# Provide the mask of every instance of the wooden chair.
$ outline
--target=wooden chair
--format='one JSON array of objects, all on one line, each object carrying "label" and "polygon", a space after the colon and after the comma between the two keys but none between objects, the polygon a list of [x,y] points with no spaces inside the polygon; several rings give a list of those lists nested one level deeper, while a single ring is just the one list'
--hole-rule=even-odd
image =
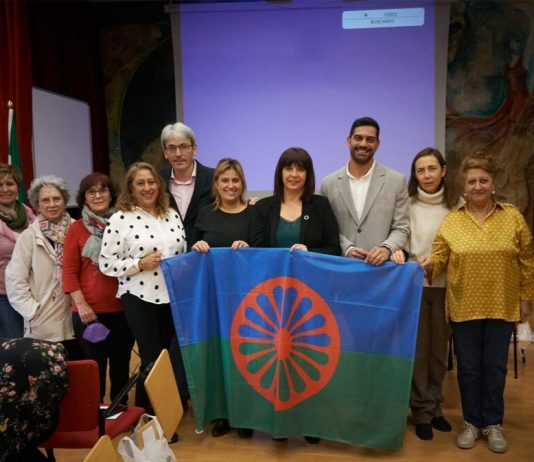
[{"label": "wooden chair", "polygon": [[[100,410],[100,382],[98,364],[93,360],[82,360],[78,361],[67,361],[67,371],[69,383],[68,393],[60,405],[59,423],[53,434],[39,446],[46,449],[49,460],[54,461],[53,448],[92,448],[101,436],[106,435],[113,438],[124,432],[128,431],[138,421],[140,416],[144,413],[144,409],[140,407],[127,407],[123,409],[121,415],[115,419],[106,419],[106,413]],[[126,386],[131,387],[134,382],[135,375]]]},{"label": "wooden chair", "polygon": [[112,441],[110,437],[106,435],[99,438],[99,439],[88,454],[83,460],[83,462],[120,462],[121,460],[115,449]]},{"label": "wooden chair", "polygon": [[172,367],[168,350],[163,349],[144,382],[147,394],[155,414],[161,425],[167,440],[174,442],[178,440],[174,438],[176,430],[183,416],[183,408]]}]

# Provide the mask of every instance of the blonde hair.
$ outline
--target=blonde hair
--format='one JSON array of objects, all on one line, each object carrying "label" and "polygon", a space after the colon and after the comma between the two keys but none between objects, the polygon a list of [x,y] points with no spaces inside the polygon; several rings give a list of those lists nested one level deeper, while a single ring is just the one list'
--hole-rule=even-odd
[{"label": "blonde hair", "polygon": [[156,212],[159,217],[164,216],[168,214],[169,210],[169,199],[165,187],[165,183],[154,167],[150,164],[145,162],[136,162],[130,166],[123,181],[122,187],[116,203],[116,208],[121,211],[131,211],[138,205],[132,193],[132,185],[135,175],[141,170],[148,170],[152,175],[157,183],[159,189],[156,204]]},{"label": "blonde hair", "polygon": [[464,178],[468,170],[473,169],[480,169],[485,171],[492,176],[494,180],[499,170],[496,164],[492,158],[486,155],[482,152],[478,152],[472,155],[467,155],[463,160],[461,164],[460,170]]},{"label": "blonde hair", "polygon": [[244,196],[246,189],[246,182],[243,168],[238,160],[230,158],[223,158],[218,162],[214,172],[213,178],[212,189],[212,194],[215,199],[214,202],[214,210],[221,208],[221,198],[215,186],[218,179],[222,174],[229,170],[233,169],[236,173],[240,180],[242,184],[242,189],[239,200],[242,205],[246,203]]}]

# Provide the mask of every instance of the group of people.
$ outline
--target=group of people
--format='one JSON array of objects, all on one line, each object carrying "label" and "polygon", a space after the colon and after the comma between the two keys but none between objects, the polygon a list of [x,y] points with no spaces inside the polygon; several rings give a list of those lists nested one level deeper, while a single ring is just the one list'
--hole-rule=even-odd
[{"label": "group of people", "polygon": [[[69,357],[95,358],[100,366],[103,397],[108,362],[112,399],[127,381],[131,347],[136,340],[143,368],[155,360],[163,348],[169,348],[182,398],[187,400],[187,383],[172,320],[168,294],[160,265],[162,259],[189,251],[207,252],[213,247],[277,247],[357,258],[371,265],[417,261],[426,271],[425,285],[422,298],[410,401],[417,437],[432,440],[434,430],[451,432],[451,426],[442,413],[442,383],[445,375],[447,346],[452,326],[465,427],[456,440],[460,448],[472,448],[481,434],[486,435],[491,451],[504,452],[508,447],[501,427],[504,410],[503,398],[509,343],[514,323],[529,316],[534,295],[534,251],[532,235],[519,210],[495,199],[496,170],[490,159],[478,154],[463,160],[464,196],[460,201],[449,196],[445,181],[446,163],[439,150],[426,147],[414,157],[407,188],[404,176],[373,159],[380,145],[380,126],[372,117],[362,117],[353,122],[347,140],[350,155],[347,164],[324,179],[317,195],[312,158],[306,150],[294,146],[282,152],[275,170],[273,195],[259,200],[245,200],[246,184],[244,171],[238,160],[224,157],[213,170],[196,161],[197,145],[193,130],[180,122],[166,126],[161,133],[161,148],[169,166],[159,174],[149,163],[136,162],[129,168],[116,203],[114,188],[108,176],[96,172],[82,179],[76,199],[83,218],[74,222],[65,210],[69,197],[64,181],[51,175],[34,179],[28,195],[37,217],[16,198],[22,180],[14,168],[0,165],[0,281],[0,337],[26,337],[63,343]],[[96,320],[110,331],[105,340],[93,343],[84,333]],[[221,436],[231,430],[227,419],[215,419],[212,436]],[[136,404],[151,409],[143,387],[136,386]],[[236,429],[241,437],[251,437],[252,429]],[[309,443],[318,443],[319,438],[305,437]]]}]

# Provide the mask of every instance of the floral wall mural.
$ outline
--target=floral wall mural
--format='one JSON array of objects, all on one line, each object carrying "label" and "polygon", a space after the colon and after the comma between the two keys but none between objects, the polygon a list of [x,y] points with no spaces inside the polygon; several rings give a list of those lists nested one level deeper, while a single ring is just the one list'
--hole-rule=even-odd
[{"label": "floral wall mural", "polygon": [[[450,23],[448,61],[446,151],[453,178],[458,179],[457,170],[462,159],[466,154],[482,151],[496,160],[501,169],[497,182],[497,192],[500,198],[519,207],[526,216],[529,223],[533,224],[534,191],[534,3],[529,1],[494,1],[461,1],[452,5]],[[459,192],[459,185],[457,180],[455,189]]]}]

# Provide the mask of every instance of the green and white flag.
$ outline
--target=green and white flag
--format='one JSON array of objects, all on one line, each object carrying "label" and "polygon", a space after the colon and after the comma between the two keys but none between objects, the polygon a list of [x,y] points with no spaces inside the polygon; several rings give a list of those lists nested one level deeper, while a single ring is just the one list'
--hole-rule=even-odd
[{"label": "green and white flag", "polygon": [[[12,165],[18,169],[22,174],[22,166],[15,119],[14,115],[14,111],[11,106],[8,110],[8,163]],[[27,201],[27,197],[25,189],[24,182],[20,185],[18,195],[18,201],[26,203]]]}]

